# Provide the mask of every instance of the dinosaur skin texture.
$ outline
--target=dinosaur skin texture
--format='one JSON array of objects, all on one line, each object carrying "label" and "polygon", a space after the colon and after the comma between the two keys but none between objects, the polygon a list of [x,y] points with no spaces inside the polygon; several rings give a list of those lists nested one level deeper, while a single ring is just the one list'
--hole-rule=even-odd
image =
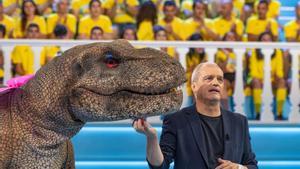
[{"label": "dinosaur skin texture", "polygon": [[110,121],[141,118],[172,112],[180,108],[182,101],[182,90],[172,90],[185,82],[184,70],[180,63],[171,58],[166,54],[157,50],[148,48],[136,49],[124,40],[117,40],[109,43],[99,43],[77,46],[68,50],[61,56],[57,57],[38,71],[33,79],[21,88],[7,90],[0,93],[0,169],[9,169],[48,169],[75,168],[74,155],[70,139],[79,132],[86,122],[95,121]]}]

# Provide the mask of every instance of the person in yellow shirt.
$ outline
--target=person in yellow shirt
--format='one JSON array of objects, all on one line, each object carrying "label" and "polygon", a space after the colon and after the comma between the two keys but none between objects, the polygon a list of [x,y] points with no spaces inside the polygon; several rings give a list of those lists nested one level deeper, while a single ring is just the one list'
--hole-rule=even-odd
[{"label": "person in yellow shirt", "polygon": [[155,5],[152,1],[147,1],[143,3],[140,8],[137,17],[137,34],[138,40],[154,40],[154,37],[153,26],[156,25],[157,21],[157,9]]},{"label": "person in yellow shirt", "polygon": [[234,32],[237,36],[237,40],[240,41],[242,38],[244,31],[244,26],[241,20],[238,19],[233,16],[233,4],[231,0],[222,0],[220,6],[220,16],[217,18],[213,20],[214,27],[215,29],[215,33],[222,39],[226,33],[230,32]]},{"label": "person in yellow shirt", "polygon": [[272,40],[277,41],[278,37],[278,32],[279,27],[277,21],[271,18],[267,18],[268,6],[268,2],[265,0],[261,0],[258,2],[257,9],[257,16],[253,16],[248,19],[247,23],[246,32],[248,37],[248,41],[257,41],[260,34],[264,32],[271,32],[274,39]]},{"label": "person in yellow shirt", "polygon": [[[62,51],[60,46],[44,46],[41,52],[40,59],[40,65],[43,66],[47,63],[51,61],[54,57],[59,56],[62,54]],[[68,37],[68,31],[66,27],[66,26],[59,24],[55,26],[54,31],[54,39],[67,39]]]},{"label": "person in yellow shirt", "polygon": [[[267,13],[267,18],[271,18],[277,20],[277,19],[280,14],[280,9],[281,5],[280,1],[276,0],[267,0],[268,4],[268,9],[269,9]],[[258,9],[256,8],[259,2],[259,0],[257,0],[255,3],[255,9]]]},{"label": "person in yellow shirt", "polygon": [[163,5],[163,9],[164,17],[159,18],[158,23],[158,25],[160,25],[164,27],[168,34],[168,39],[171,40],[183,40],[183,39],[182,35],[184,30],[183,26],[183,22],[180,18],[176,17],[176,12],[177,14],[178,9],[175,2],[172,0],[166,0]]},{"label": "person in yellow shirt", "polygon": [[71,13],[75,16],[77,20],[81,20],[79,19],[81,18],[88,15],[89,13],[89,4],[91,0],[71,0]]},{"label": "person in yellow shirt", "polygon": [[[224,90],[221,94],[221,103],[224,108],[229,110],[229,107],[228,96],[232,96],[234,91],[235,80],[236,64],[236,55],[233,50],[232,48],[225,48],[221,49],[218,49],[217,53],[215,55],[215,60],[224,73]],[[235,32],[227,32],[222,39],[224,41],[235,41],[237,40],[237,36]]]},{"label": "person in yellow shirt", "polygon": [[104,32],[104,38],[107,39],[112,39],[112,23],[109,17],[101,14],[102,10],[101,5],[101,1],[99,0],[91,0],[89,4],[90,13],[91,14],[80,19],[79,26],[79,38],[82,39],[89,39],[91,30],[93,27],[98,26],[102,28]]},{"label": "person in yellow shirt", "polygon": [[[17,45],[19,46],[15,46],[11,54],[11,58],[13,67],[13,73],[12,71],[13,76],[20,75],[20,76],[25,75],[34,74],[34,53],[32,49],[29,45]],[[27,26],[25,33],[25,37],[28,39],[38,39],[40,36],[40,32],[38,24],[32,23]]]},{"label": "person in yellow shirt", "polygon": [[[207,62],[208,61],[208,57],[206,53],[204,48],[190,48],[187,54],[186,55],[186,80],[187,78],[186,86],[188,99],[187,104],[189,105],[194,103],[194,99],[193,94],[191,87],[191,81],[192,73],[196,66],[201,63],[203,62]],[[197,33],[195,33],[190,36],[188,40],[191,41],[203,41],[201,34]]]},{"label": "person in yellow shirt", "polygon": [[122,29],[122,27],[128,24],[134,24],[135,22],[135,18],[138,12],[139,2],[138,0],[105,0],[103,3],[103,7],[105,10],[105,14],[109,16],[113,22],[113,23],[121,26],[120,29]]},{"label": "person in yellow shirt", "polygon": [[213,22],[209,19],[205,18],[205,4],[203,1],[199,0],[195,0],[193,3],[193,14],[192,18],[185,20],[183,28],[184,29],[183,38],[185,40],[187,40],[192,34],[196,33],[200,33],[204,40],[216,40],[218,39],[218,35],[214,32],[215,30],[213,24]]},{"label": "person in yellow shirt", "polygon": [[[279,49],[275,49],[273,54],[271,56],[271,79],[273,92],[276,99],[277,119],[283,119],[282,113],[283,109],[283,105],[286,99],[287,92],[285,83],[284,79],[283,60],[283,52]],[[261,97],[263,85],[264,71],[264,56],[260,49],[253,49],[250,54],[249,67],[250,71],[249,75],[251,80],[251,84],[253,91],[252,95],[253,95],[255,109],[256,115],[256,119],[259,119],[260,117],[262,99]],[[271,33],[267,32],[263,32],[259,37],[259,41],[266,42],[271,42],[273,38]]]},{"label": "person in yellow shirt", "polygon": [[48,16],[47,19],[47,31],[48,37],[53,38],[54,38],[54,33],[53,31],[56,25],[59,24],[65,25],[68,31],[67,38],[69,39],[73,39],[76,32],[76,17],[73,15],[68,13],[69,7],[69,1],[67,0],[59,0],[57,3],[57,13],[54,13]]},{"label": "person in yellow shirt", "polygon": [[[168,34],[165,28],[159,25],[155,25],[153,29],[154,29],[154,34],[155,40],[160,41],[165,41],[169,40],[168,38]],[[174,47],[161,47],[160,50],[165,52],[166,53],[170,56],[176,59],[177,60],[179,60],[179,55],[177,51],[176,51]]]},{"label": "person in yellow shirt", "polygon": [[3,4],[2,3],[4,2],[0,2],[0,24],[4,26],[5,26],[6,31],[6,35],[5,38],[11,38],[12,36],[13,29],[15,25],[14,20],[10,17],[4,14]]},{"label": "person in yellow shirt", "polygon": [[16,28],[14,29],[13,36],[16,38],[24,38],[24,33],[27,27],[30,23],[34,23],[38,25],[40,30],[40,38],[46,38],[47,31],[46,30],[46,23],[44,18],[38,15],[38,12],[37,7],[34,1],[32,0],[24,0],[22,4],[21,11],[21,18],[17,18],[16,23]]},{"label": "person in yellow shirt", "polygon": [[284,26],[284,29],[286,41],[291,42],[300,42],[300,0],[295,7],[295,13],[296,19],[289,22]]}]

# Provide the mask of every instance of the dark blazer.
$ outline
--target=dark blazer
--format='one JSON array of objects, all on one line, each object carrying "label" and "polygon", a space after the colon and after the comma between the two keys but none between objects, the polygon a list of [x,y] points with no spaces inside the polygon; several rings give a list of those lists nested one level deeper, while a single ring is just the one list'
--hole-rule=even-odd
[{"label": "dark blazer", "polygon": [[[195,105],[183,109],[175,113],[165,116],[163,123],[160,141],[160,146],[164,156],[164,160],[162,166],[158,167],[155,167],[148,163],[151,169],[168,169],[170,164],[174,159],[174,169],[204,169],[208,168],[207,150],[205,145],[202,131],[200,125],[201,121],[197,113]],[[223,109],[221,110],[224,132],[224,154],[223,159],[240,164],[245,165],[250,169],[254,169],[258,168],[254,153],[252,152],[251,148],[249,132],[247,119],[243,116],[237,113],[233,113]]]}]

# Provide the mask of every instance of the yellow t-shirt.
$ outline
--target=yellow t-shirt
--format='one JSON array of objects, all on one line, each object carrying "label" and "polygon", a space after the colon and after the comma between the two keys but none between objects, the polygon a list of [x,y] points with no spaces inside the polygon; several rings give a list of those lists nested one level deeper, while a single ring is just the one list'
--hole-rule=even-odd
[{"label": "yellow t-shirt", "polygon": [[46,64],[46,62],[47,58],[51,58],[52,59],[57,56],[60,51],[61,53],[61,49],[60,46],[47,46],[43,47],[43,48],[41,52],[40,59],[40,65],[42,66]]},{"label": "yellow t-shirt", "polygon": [[260,20],[257,16],[253,16],[249,18],[247,22],[246,33],[255,35],[259,35],[264,32],[265,32],[266,28],[269,22],[271,25],[271,31],[274,36],[278,36],[278,29],[279,27],[277,21],[276,21],[273,19]]},{"label": "yellow t-shirt", "polygon": [[[35,16],[33,20],[31,21],[27,21],[26,28],[30,23],[34,23],[38,25],[40,30],[41,34],[45,35],[47,34],[46,23],[44,18],[40,16]],[[25,32],[22,31],[21,26],[21,18],[18,18],[16,21],[16,28],[14,29],[13,36],[16,38],[23,38]]]},{"label": "yellow t-shirt", "polygon": [[[171,25],[172,28],[174,33],[176,33],[179,37],[183,39],[184,35],[182,34],[184,34],[183,30],[184,32],[184,26],[183,28],[184,23],[183,22],[180,18],[176,17],[172,20]],[[158,21],[158,25],[160,25],[164,27],[165,25],[166,27],[166,23],[164,19],[162,18],[161,17]],[[172,35],[168,35],[168,40],[175,40],[175,39]]]},{"label": "yellow t-shirt", "polygon": [[[249,64],[250,72],[250,76],[253,78],[257,78],[261,80],[263,80],[264,76],[264,60],[262,59],[257,59],[257,55],[255,49],[253,49],[251,53]],[[283,67],[283,53],[280,49],[276,49],[275,51],[275,55],[272,59],[271,57],[271,78],[273,82],[274,78],[274,77],[283,78],[284,74]]]},{"label": "yellow t-shirt", "polygon": [[105,34],[106,33],[112,33],[112,24],[110,18],[104,15],[100,15],[98,19],[96,21],[94,20],[89,16],[84,17],[80,19],[79,26],[79,34],[86,34],[89,38],[90,36],[90,34],[93,27],[97,26],[102,28]]},{"label": "yellow t-shirt", "polygon": [[222,62],[226,62],[227,61],[226,68],[227,69],[222,71],[225,73],[234,73],[236,69],[236,56],[234,52],[232,51],[227,54],[226,55],[224,51],[219,49],[215,55],[217,65],[218,64]]},{"label": "yellow t-shirt", "polygon": [[[271,0],[268,6],[267,18],[271,18],[276,19],[276,16],[279,16],[280,12],[280,8],[281,4],[278,0]],[[257,0],[255,3],[255,13],[257,10],[257,6],[259,1]]]},{"label": "yellow t-shirt", "polygon": [[4,70],[0,68],[0,78],[3,78],[4,76]]},{"label": "yellow t-shirt", "polygon": [[171,56],[173,59],[175,57],[176,53],[176,51],[174,47],[167,47],[167,54]]},{"label": "yellow t-shirt", "polygon": [[54,29],[57,24],[61,24],[66,26],[72,33],[75,33],[76,31],[76,18],[75,16],[71,14],[67,14],[67,16],[65,20],[64,20],[59,23],[58,22],[58,16],[59,18],[58,14],[54,13],[56,14],[52,14],[48,16],[47,21],[47,33],[49,34],[53,33]]},{"label": "yellow t-shirt", "polygon": [[187,85],[186,83],[187,89],[187,95],[189,96],[193,96],[192,90],[191,87],[191,79],[192,73],[194,69],[197,65],[201,63],[209,61],[208,60],[208,58],[206,54],[203,57],[203,58],[200,56],[195,54],[189,55],[187,53],[186,58],[186,71]]},{"label": "yellow t-shirt", "polygon": [[153,25],[151,21],[142,21],[139,26],[138,30],[137,31],[137,36],[138,40],[154,40],[154,38]]},{"label": "yellow t-shirt", "polygon": [[[3,78],[4,76],[4,71],[1,67],[0,69],[0,78]],[[1,57],[0,55],[0,59],[2,56],[2,59],[4,59],[2,55]],[[0,50],[1,50],[1,49],[0,48]]]},{"label": "yellow t-shirt", "polygon": [[[127,7],[124,2],[124,0],[117,0],[116,14],[114,18],[113,17],[113,22],[118,24],[125,23],[135,23],[135,18],[129,14],[128,13],[126,7],[127,9]],[[112,9],[115,4],[115,0],[105,0],[103,3],[102,7],[106,9]],[[126,0],[127,5],[131,7],[135,7],[134,6],[138,7],[139,3],[139,1],[137,0]]]},{"label": "yellow t-shirt", "polygon": [[4,25],[6,28],[6,33],[5,38],[9,38],[8,37],[10,33],[11,32],[12,32],[15,26],[15,24],[14,20],[10,17],[6,15],[5,14],[3,20],[0,21],[0,24]]},{"label": "yellow t-shirt", "polygon": [[234,24],[236,25],[236,29],[235,27],[236,32],[239,36],[243,36],[244,26],[241,20],[237,19],[236,19],[232,17],[230,21],[227,20],[222,17],[219,17],[213,20],[213,21],[215,32],[216,33],[221,37],[223,37],[226,33],[230,32],[231,29]]},{"label": "yellow t-shirt", "polygon": [[157,49],[167,53],[170,57],[174,58],[176,54],[176,51],[174,47],[167,47],[167,51],[160,49],[162,48],[157,48]]},{"label": "yellow t-shirt", "polygon": [[[296,38],[298,30],[300,29],[300,25],[295,22],[297,21],[293,20],[289,22],[284,26],[285,38]],[[300,42],[300,37],[298,37],[297,41]]]},{"label": "yellow t-shirt", "polygon": [[79,10],[79,12],[81,16],[85,16],[85,15],[89,14],[89,4],[90,0],[71,0],[71,6],[72,10]]},{"label": "yellow t-shirt", "polygon": [[11,54],[11,59],[13,64],[21,64],[23,69],[24,69],[25,73],[25,75],[32,74],[34,73],[34,54],[32,48],[28,45],[17,45],[19,46],[15,46]]},{"label": "yellow t-shirt", "polygon": [[[192,34],[196,33],[200,33],[204,39],[205,40],[211,40],[211,38],[210,37],[206,37],[208,36],[206,31],[202,29],[201,28],[200,32],[197,32],[197,30],[200,25],[198,22],[194,21],[194,19],[192,18],[188,18],[190,19],[185,20],[183,28],[184,30],[183,36],[182,34],[184,40],[187,40]],[[205,18],[204,23],[205,25],[213,31],[215,31],[214,26],[212,20]]]},{"label": "yellow t-shirt", "polygon": [[234,8],[233,9],[234,17],[239,18],[241,15],[242,14],[245,1],[243,0],[234,0],[231,2],[233,2],[233,6]]}]

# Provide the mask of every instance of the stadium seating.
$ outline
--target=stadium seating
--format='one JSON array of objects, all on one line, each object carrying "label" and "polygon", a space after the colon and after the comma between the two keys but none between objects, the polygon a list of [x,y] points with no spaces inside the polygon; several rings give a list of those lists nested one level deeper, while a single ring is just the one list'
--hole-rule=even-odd
[{"label": "stadium seating", "polygon": [[[76,164],[76,168],[81,169],[143,169],[147,169],[148,167],[145,158],[145,149],[146,149],[144,136],[135,132],[133,128],[128,124],[117,124],[89,123],[72,140],[74,144]],[[300,169],[300,125],[271,125],[263,124],[265,125],[252,124],[250,130],[252,146],[257,156],[259,163],[259,168],[264,169]],[[156,126],[159,136],[161,131],[161,126]]]}]

